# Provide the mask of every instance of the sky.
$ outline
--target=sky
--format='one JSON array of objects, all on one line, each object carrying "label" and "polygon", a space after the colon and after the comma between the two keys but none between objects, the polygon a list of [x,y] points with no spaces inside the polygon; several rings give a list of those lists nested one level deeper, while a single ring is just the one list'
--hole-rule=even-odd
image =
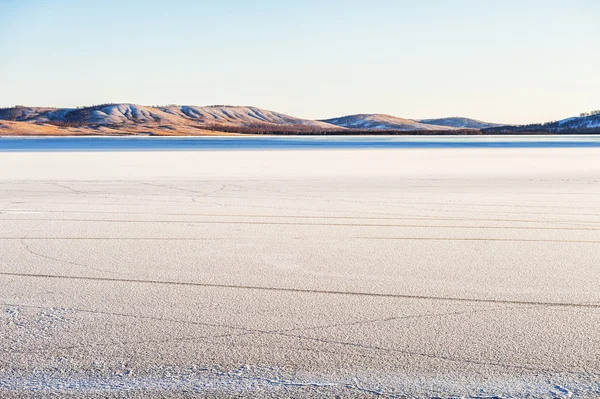
[{"label": "sky", "polygon": [[0,0],[0,107],[18,105],[69,107],[124,102],[148,105],[182,104],[189,105],[252,105],[305,118],[318,119],[358,113],[384,113],[406,118],[461,116],[502,123],[530,123],[555,120],[600,108],[600,0],[464,0],[460,1],[344,0],[188,0],[113,0],[93,1],[63,0]]}]

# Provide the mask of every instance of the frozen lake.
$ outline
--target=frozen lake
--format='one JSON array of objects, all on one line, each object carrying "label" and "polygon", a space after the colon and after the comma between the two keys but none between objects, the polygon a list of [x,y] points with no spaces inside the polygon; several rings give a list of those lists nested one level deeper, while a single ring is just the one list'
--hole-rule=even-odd
[{"label": "frozen lake", "polygon": [[[565,144],[566,137],[522,138],[539,147],[473,148],[473,143],[515,143],[514,138],[340,138],[257,138],[233,139],[10,139],[1,143],[19,143],[21,150],[0,153],[0,397],[150,397],[262,397],[323,398],[405,397],[588,398],[600,396],[600,278],[600,148],[540,147],[539,142]],[[191,143],[204,151],[137,151],[141,148],[79,152],[94,143]],[[361,147],[309,150],[305,147],[267,148],[264,143],[363,144],[367,142],[422,145],[413,149]],[[23,151],[23,143],[53,143],[68,151]],[[263,143],[249,151],[212,151],[199,142],[234,149],[240,143]],[[440,148],[440,142],[471,143],[469,148]],[[88,144],[69,149],[64,143]]]}]

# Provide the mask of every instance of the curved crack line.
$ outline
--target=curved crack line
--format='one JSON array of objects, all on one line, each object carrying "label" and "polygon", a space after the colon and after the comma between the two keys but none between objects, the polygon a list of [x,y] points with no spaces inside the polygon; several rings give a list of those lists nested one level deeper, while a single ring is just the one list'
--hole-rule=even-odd
[{"label": "curved crack line", "polygon": [[496,307],[492,309],[485,309],[462,311],[446,312],[442,313],[422,314],[413,315],[393,316],[384,318],[361,320],[350,322],[316,326],[312,327],[292,329],[283,330],[279,330],[279,332],[290,332],[297,331],[301,332],[319,330],[331,328],[356,326],[369,324],[384,323],[394,321],[406,320],[424,318],[434,318],[448,316],[462,315],[478,313],[485,313],[497,311],[501,311],[515,309],[525,309],[525,306],[516,306],[512,307]]},{"label": "curved crack line", "polygon": [[27,350],[1,349],[0,352],[9,353],[27,354],[38,353],[45,353],[57,350],[73,350],[94,347],[100,347],[107,348],[119,346],[153,344],[161,344],[187,342],[194,342],[203,340],[233,337],[254,334],[250,332],[243,332],[239,333],[231,333],[190,337],[183,337],[163,339],[152,339],[133,341],[126,341],[108,342],[104,343],[100,342],[82,344],[65,346],[54,346],[50,348]]},{"label": "curved crack line", "polygon": [[[570,240],[548,239],[515,239],[511,238],[473,237],[387,237],[383,236],[379,237],[375,236],[349,236],[350,239],[371,240],[386,240],[409,241],[464,241],[487,242],[523,242],[546,243],[570,243],[593,244],[600,244],[600,240]],[[0,240],[21,240],[25,239],[32,240],[124,240],[144,240],[167,241],[190,241],[215,240],[215,238],[197,237],[41,237],[0,237]],[[260,223],[227,223],[230,224],[262,224]],[[191,222],[193,225],[205,223],[203,222]],[[184,224],[189,222],[180,222]]]},{"label": "curved crack line", "polygon": [[[323,338],[309,337],[302,335],[275,332],[275,334],[298,339],[351,347],[370,350],[397,353],[409,356],[415,356],[458,363],[471,364],[483,366],[490,366],[506,368],[513,368],[535,372],[576,374],[582,374],[578,372],[568,371],[563,371],[506,363],[487,361],[483,361],[454,357],[446,355],[438,355],[429,353],[405,350],[393,348],[389,348],[373,345],[367,345],[353,342],[333,340]],[[591,375],[599,375],[596,373],[591,373]]]},{"label": "curved crack line", "polygon": [[137,181],[138,184],[146,185],[150,186],[166,188],[172,190],[178,190],[191,193],[198,194],[202,194],[197,197],[204,197],[212,195],[218,192],[223,190],[228,185],[224,184],[220,184],[220,188],[216,189],[217,190],[207,192],[203,191],[177,187],[165,184],[151,183],[147,182]]},{"label": "curved crack line", "polygon": [[[364,220],[396,220],[455,221],[459,220],[478,221],[513,222],[552,223],[572,222],[564,220],[531,220],[509,219],[487,218],[471,218],[416,216],[411,217],[399,215],[397,216],[353,216],[349,215],[345,216],[341,215],[337,216],[301,215],[295,215],[285,214],[281,215],[265,214],[244,214],[202,213],[160,213],[164,216],[198,216],[221,217],[265,218],[313,219],[341,219]],[[30,212],[45,213],[97,214],[115,214],[138,215],[156,215],[156,213],[148,212],[101,211],[101,210],[88,211],[82,210],[47,210],[31,209]],[[1,209],[0,213],[11,214],[16,209]],[[586,223],[597,224],[599,222],[584,222]],[[581,223],[580,221],[575,223]]]},{"label": "curved crack line", "polygon": [[201,191],[188,189],[175,187],[164,184],[153,183],[140,181],[136,181],[136,183],[143,185],[155,187],[159,187],[164,188],[171,190],[178,190],[186,192],[197,193],[201,193]]},{"label": "curved crack line", "polygon": [[[431,220],[466,220],[489,221],[515,222],[532,223],[547,223],[548,221],[516,219],[482,218],[466,218],[450,216],[434,218]],[[261,205],[245,204],[245,207],[265,209],[285,210],[283,207]],[[365,214],[381,216],[387,216],[396,219],[395,215],[388,212],[374,212],[361,210],[360,213]],[[236,204],[231,204],[216,202],[208,202],[204,201],[203,204],[207,204],[216,205],[224,207],[236,207]],[[286,211],[292,210],[313,212],[316,210],[310,208],[286,207]],[[551,220],[552,223],[572,223],[574,220]],[[174,201],[160,201],[162,203],[154,206],[169,206]],[[69,205],[81,205],[81,202],[63,202],[60,204]],[[114,202],[108,203],[95,203],[95,205],[104,205],[115,206]],[[596,225],[599,223],[594,221],[586,222],[579,221],[578,224],[583,223]],[[35,204],[46,203],[55,205],[55,202],[36,201]],[[439,209],[435,210],[429,209],[423,209],[415,208],[421,211],[432,211],[439,212]],[[340,213],[349,211],[331,210],[328,212]],[[140,203],[124,203],[123,205],[129,205],[136,206]],[[559,214],[565,216],[579,216],[570,214]],[[547,213],[536,213],[542,215],[552,215]],[[18,202],[20,204],[31,203],[33,202]],[[589,214],[586,216],[598,216],[595,214]],[[513,212],[515,213],[522,214],[522,212]],[[453,211],[457,213],[460,211]]]},{"label": "curved crack line", "polygon": [[[109,316],[127,317],[136,319],[160,321],[202,326],[211,327],[226,328],[246,332],[255,332],[256,330],[247,329],[247,328],[215,323],[202,322],[191,320],[187,320],[154,316],[147,316],[116,312],[111,312],[69,307],[67,308],[63,308],[77,312]],[[48,306],[30,305],[24,305],[9,303],[1,303],[2,306],[20,307],[36,309],[48,309]]]},{"label": "curved crack line", "polygon": [[525,239],[503,238],[480,238],[474,237],[470,238],[466,237],[458,237],[454,238],[450,237],[388,237],[366,236],[356,236],[348,238],[372,240],[403,240],[407,241],[412,240],[419,241],[417,240],[426,241],[473,241],[506,242],[524,242],[547,243],[577,243],[596,244],[600,244],[600,240],[569,240],[547,239]]},{"label": "curved crack line", "polygon": [[[102,343],[64,347],[59,349],[75,349],[88,346],[104,346],[151,343],[160,343],[194,341],[215,338],[232,337],[258,334],[275,335],[303,340],[346,346],[362,349],[398,353],[410,356],[416,356],[445,361],[508,368],[513,368],[535,372],[579,374],[579,372],[555,370],[505,363],[459,358],[448,356],[371,345],[367,345],[353,342],[333,340],[289,333],[295,331],[308,331],[314,328],[279,330],[266,330],[232,326],[224,324],[218,324],[149,316],[134,315],[125,313],[107,312],[73,308],[67,309],[87,313],[155,320],[232,329],[241,333],[231,333],[208,336],[159,340],[151,340],[115,343]],[[451,312],[429,315],[411,315],[373,320],[357,321],[348,325],[400,319],[405,319],[421,317],[435,317],[465,313],[471,313],[504,310],[499,308],[494,309],[469,311],[461,312]],[[17,306],[46,309],[47,307],[28,305],[17,305],[3,302],[2,306]],[[313,329],[323,328],[328,326],[318,326]],[[40,350],[44,352],[52,349]],[[590,375],[597,375],[595,372]]]},{"label": "curved crack line", "polygon": [[[246,332],[229,333],[190,337],[176,337],[165,339],[152,339],[133,341],[99,342],[74,345],[64,346],[55,346],[38,349],[23,350],[7,349],[0,349],[0,353],[19,354],[47,353],[56,350],[71,350],[84,349],[94,347],[100,347],[107,348],[119,346],[154,344],[165,344],[206,341],[211,339],[232,338],[271,333],[257,330],[250,330]],[[296,348],[296,350],[302,351],[313,352],[317,351],[319,352],[339,355],[339,352],[332,350],[309,348]],[[263,346],[271,348],[289,349],[289,346],[278,346],[271,343]],[[359,353],[358,356],[364,358],[373,359],[372,355]],[[230,343],[213,342],[213,345],[227,346],[230,347]],[[237,346],[246,346],[257,347],[256,344],[245,345],[238,343]]]},{"label": "curved crack line", "polygon": [[66,260],[52,257],[32,250],[27,244],[25,240],[32,238],[20,238],[20,242],[27,252],[34,256],[39,257],[61,263],[75,266],[86,269],[93,270],[105,273],[113,273],[121,275],[126,275],[115,271],[110,271],[103,269],[96,268],[89,266]]},{"label": "curved crack line", "polygon": [[76,190],[69,186],[65,184],[59,184],[61,183],[47,181],[46,184],[51,185],[58,187],[63,188],[70,191],[71,192],[77,194],[86,194],[82,191]]},{"label": "curved crack line", "polygon": [[[455,229],[486,229],[509,230],[550,230],[573,231],[600,231],[600,228],[586,227],[560,227],[538,226],[495,226],[483,225],[479,226],[467,225],[454,225],[390,224],[360,223],[331,223],[297,222],[277,222],[263,221],[199,220],[140,220],[118,219],[92,219],[56,218],[1,218],[0,222],[5,221],[38,221],[61,222],[126,223],[152,223],[183,224],[187,223],[204,224],[238,224],[261,225],[279,225],[302,226],[322,226],[375,227],[382,227],[421,228],[428,229],[432,228]],[[287,217],[281,217],[283,220]]]},{"label": "curved crack line", "polygon": [[[91,347],[108,347],[120,345],[131,345],[151,343],[155,343],[162,344],[176,342],[194,342],[203,340],[261,334],[272,334],[273,332],[269,331],[251,329],[223,324],[219,324],[186,320],[148,316],[130,314],[126,313],[108,312],[75,308],[63,308],[76,312],[131,318],[135,319],[168,322],[189,325],[195,325],[211,327],[231,329],[240,332],[185,338],[172,338],[160,340],[147,340],[123,342],[99,343],[93,343],[78,345],[74,345],[33,350],[24,350],[20,351],[14,350],[0,350],[0,352],[13,353],[46,353],[55,349],[70,350]],[[0,305],[10,307],[17,307],[47,310],[48,306],[24,305],[18,305],[10,303],[2,303]],[[287,330],[279,330],[274,332],[284,331],[293,331],[298,329],[291,329]],[[371,358],[371,356],[360,354],[361,357],[366,357]],[[315,349],[305,349],[312,352]]]},{"label": "curved crack line", "polygon": [[591,308],[595,309],[600,308],[600,304],[596,303],[577,303],[514,300],[448,297],[420,295],[385,293],[375,293],[355,291],[343,291],[277,287],[271,287],[212,283],[156,280],[128,279],[124,279],[108,277],[74,276],[46,274],[26,273],[8,272],[0,271],[0,275],[8,276],[50,279],[108,282],[182,286],[235,289],[261,291],[268,291],[328,295],[337,295],[405,299],[475,303],[506,304],[536,306],[571,307],[576,308]]},{"label": "curved crack line", "polygon": [[[260,334],[271,335],[278,335],[282,333],[310,331],[321,329],[391,321],[398,320],[433,317],[494,311],[504,309],[499,307],[494,309],[453,312],[449,312],[434,314],[414,315],[398,316],[379,319],[363,320],[347,323],[340,323],[310,327],[273,330],[250,329],[245,327],[238,327],[229,325],[159,317],[129,314],[130,313],[107,312],[95,310],[82,309],[69,307],[70,308],[63,308],[76,312],[122,317],[144,320],[149,320],[190,325],[196,325],[220,328],[226,328],[241,332],[236,334],[232,333],[219,335],[188,338],[176,338],[161,340],[154,340],[123,342],[105,343],[99,343],[83,345],[76,345],[65,347],[58,347],[58,349],[74,349],[91,346],[130,345],[148,343],[162,343],[190,341],[190,342],[213,338],[219,338],[236,336]],[[1,303],[2,306],[18,307],[38,309],[49,309],[45,306],[27,305],[18,305],[10,303]],[[47,352],[55,348],[45,350],[12,352],[19,353]]]},{"label": "curved crack line", "polygon": [[[296,197],[304,197],[312,199],[321,200],[325,202],[336,202],[353,203],[361,205],[367,205],[371,206],[375,205],[387,207],[400,207],[430,211],[439,211],[439,208],[424,208],[423,205],[443,205],[441,206],[456,205],[465,206],[465,204],[439,203],[426,203],[410,201],[395,202],[387,201],[382,201],[366,199],[362,200],[356,199],[343,199],[327,198],[320,196],[297,193],[281,190],[261,188],[255,188],[264,192],[271,192],[279,194],[287,194],[289,195],[283,198],[301,200]],[[520,214],[523,212],[517,211],[496,211],[496,213],[515,214]],[[444,212],[449,212],[458,213],[463,211],[461,210],[457,210],[445,209]],[[470,209],[470,212],[484,213],[489,211],[486,210],[476,210]],[[582,216],[596,216],[596,214],[571,214],[569,215]],[[527,212],[530,213],[547,215],[547,212]],[[496,206],[493,204],[488,204],[488,206]],[[411,205],[420,205],[418,206],[409,206]],[[508,207],[513,205],[504,205]],[[466,204],[467,208],[470,204]],[[536,207],[535,205],[528,207]]]},{"label": "curved crack line", "polygon": [[[209,327],[227,328],[241,331],[249,333],[259,333],[270,334],[282,332],[306,331],[310,331],[322,329],[350,326],[409,319],[437,317],[477,313],[484,313],[496,311],[515,309],[519,308],[524,310],[524,306],[510,308],[504,307],[497,307],[490,309],[483,309],[447,312],[430,314],[423,314],[396,316],[376,319],[358,320],[352,322],[328,324],[310,327],[305,327],[274,330],[268,330],[252,329],[224,324],[201,322],[190,320],[152,316],[138,315],[127,313],[101,311],[69,307],[64,309],[77,312],[109,316],[113,316],[155,321],[176,323],[190,325],[197,325]],[[2,306],[30,308],[35,309],[48,309],[48,306],[28,305],[21,305],[10,303],[1,303]]]}]

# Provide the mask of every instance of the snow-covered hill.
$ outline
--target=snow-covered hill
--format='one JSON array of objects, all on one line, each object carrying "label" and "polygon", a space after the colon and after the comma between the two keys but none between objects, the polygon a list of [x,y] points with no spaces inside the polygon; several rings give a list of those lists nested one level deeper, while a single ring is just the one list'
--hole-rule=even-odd
[{"label": "snow-covered hill", "polygon": [[552,126],[560,130],[567,129],[591,129],[600,128],[600,114],[596,114],[592,115],[568,118],[555,122]]},{"label": "snow-covered hill", "polygon": [[401,118],[383,114],[358,114],[323,120],[321,121],[345,128],[358,129],[396,130],[403,131],[428,130],[453,130],[453,127],[441,126],[428,124],[413,120]]},{"label": "snow-covered hill", "polygon": [[540,132],[562,134],[573,134],[577,133],[588,134],[596,134],[600,133],[600,112],[596,114],[572,117],[556,121],[524,125],[493,127],[488,129],[484,129],[484,133],[505,133],[509,134],[518,133],[527,133]]},{"label": "snow-covered hill", "polygon": [[12,108],[0,109],[0,119],[6,120],[55,124],[98,125],[102,126],[113,125],[148,124],[168,125],[173,128],[193,124],[197,126],[226,126],[245,127],[261,125],[266,126],[293,126],[310,127],[320,129],[331,129],[336,127],[332,125],[322,122],[298,118],[283,114],[254,107],[234,106],[209,106],[205,107],[191,106],[174,106],[154,107],[131,104],[106,104],[97,106],[72,109],[17,107]]},{"label": "snow-covered hill", "polygon": [[482,129],[486,128],[502,126],[501,124],[491,123],[473,119],[461,117],[446,117],[448,118],[425,119],[417,120],[421,123],[432,125],[451,127],[455,128],[470,129]]}]

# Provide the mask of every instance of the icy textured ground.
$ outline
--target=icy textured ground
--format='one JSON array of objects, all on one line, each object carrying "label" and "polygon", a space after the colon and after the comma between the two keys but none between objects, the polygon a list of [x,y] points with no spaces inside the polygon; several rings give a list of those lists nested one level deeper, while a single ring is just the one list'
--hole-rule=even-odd
[{"label": "icy textured ground", "polygon": [[182,397],[203,396],[310,397],[513,397],[517,398],[600,397],[600,149],[413,149],[379,150],[36,153],[1,153],[0,161],[0,397]]}]

